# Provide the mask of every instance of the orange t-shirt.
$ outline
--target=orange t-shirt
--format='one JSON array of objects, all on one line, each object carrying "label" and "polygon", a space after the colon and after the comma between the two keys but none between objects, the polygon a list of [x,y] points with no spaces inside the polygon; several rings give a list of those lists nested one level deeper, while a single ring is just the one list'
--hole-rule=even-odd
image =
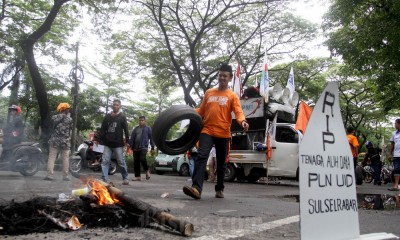
[{"label": "orange t-shirt", "polygon": [[350,134],[348,134],[347,137],[349,142],[353,157],[357,157],[356,150],[359,146],[358,140],[357,139],[354,135]]},{"label": "orange t-shirt", "polygon": [[225,138],[231,138],[230,130],[232,121],[232,112],[234,112],[237,121],[239,125],[245,120],[245,117],[241,105],[240,101],[237,95],[232,91],[228,89],[223,91],[219,91],[218,88],[213,88],[206,91],[201,107],[195,110],[203,117],[204,126],[201,132],[209,135],[214,137]]}]

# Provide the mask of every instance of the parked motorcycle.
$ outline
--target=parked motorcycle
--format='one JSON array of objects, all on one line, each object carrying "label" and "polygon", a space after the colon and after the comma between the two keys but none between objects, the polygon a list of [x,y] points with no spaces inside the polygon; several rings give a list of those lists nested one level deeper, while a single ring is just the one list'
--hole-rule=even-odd
[{"label": "parked motorcycle", "polygon": [[[77,150],[70,158],[69,169],[72,175],[79,178],[80,173],[86,169],[90,169],[94,171],[101,171],[102,153],[93,152],[92,147],[95,142],[87,140],[78,146]],[[114,175],[117,171],[117,161],[115,156],[113,154],[110,164],[109,175]],[[99,164],[95,164],[95,160],[96,158]],[[94,153],[95,159],[91,158]]]},{"label": "parked motorcycle", "polygon": [[13,146],[9,150],[4,150],[2,155],[0,158],[0,170],[8,170],[20,172],[24,176],[32,176],[36,174],[39,170],[40,164],[43,163],[42,151],[39,147],[39,143],[31,142],[23,142]]}]

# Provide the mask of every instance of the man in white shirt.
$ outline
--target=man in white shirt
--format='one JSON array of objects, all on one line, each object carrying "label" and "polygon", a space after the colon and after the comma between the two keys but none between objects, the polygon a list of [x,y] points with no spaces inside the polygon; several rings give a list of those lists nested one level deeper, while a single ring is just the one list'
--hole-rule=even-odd
[{"label": "man in white shirt", "polygon": [[394,177],[394,185],[393,187],[388,189],[390,191],[399,191],[398,187],[400,176],[400,119],[396,119],[395,121],[395,125],[396,131],[394,131],[390,140],[391,144],[389,154],[389,159],[393,159],[393,163],[394,171],[393,169]]}]

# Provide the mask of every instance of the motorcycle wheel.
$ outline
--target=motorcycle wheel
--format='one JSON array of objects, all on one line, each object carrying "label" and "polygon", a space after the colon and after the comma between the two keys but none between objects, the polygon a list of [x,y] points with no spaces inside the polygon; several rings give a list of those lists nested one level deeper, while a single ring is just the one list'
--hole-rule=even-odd
[{"label": "motorcycle wheel", "polygon": [[116,160],[112,160],[110,164],[109,171],[109,175],[114,175],[117,171],[117,165]]},{"label": "motorcycle wheel", "polygon": [[14,157],[15,157],[16,160],[21,159],[21,161],[25,162],[23,166],[22,166],[18,169],[20,173],[24,176],[32,176],[36,174],[39,170],[39,164],[41,157],[39,154],[34,154],[33,156],[24,154],[23,152],[19,151],[17,151]]},{"label": "motorcycle wheel", "polygon": [[81,170],[82,172],[83,166],[82,167],[83,162],[82,160],[79,156],[79,158],[70,158],[69,166],[69,170],[70,172],[73,176],[78,178],[80,175]]},{"label": "motorcycle wheel", "polygon": [[371,183],[373,180],[373,175],[370,173],[366,173],[365,177],[364,178],[364,182],[369,183]]}]

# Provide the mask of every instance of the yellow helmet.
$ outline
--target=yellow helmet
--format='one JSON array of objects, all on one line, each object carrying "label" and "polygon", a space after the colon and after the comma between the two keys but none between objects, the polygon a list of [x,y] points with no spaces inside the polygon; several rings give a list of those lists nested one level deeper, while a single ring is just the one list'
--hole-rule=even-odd
[{"label": "yellow helmet", "polygon": [[60,103],[57,108],[57,112],[61,112],[65,110],[70,109],[70,105],[67,103]]}]

